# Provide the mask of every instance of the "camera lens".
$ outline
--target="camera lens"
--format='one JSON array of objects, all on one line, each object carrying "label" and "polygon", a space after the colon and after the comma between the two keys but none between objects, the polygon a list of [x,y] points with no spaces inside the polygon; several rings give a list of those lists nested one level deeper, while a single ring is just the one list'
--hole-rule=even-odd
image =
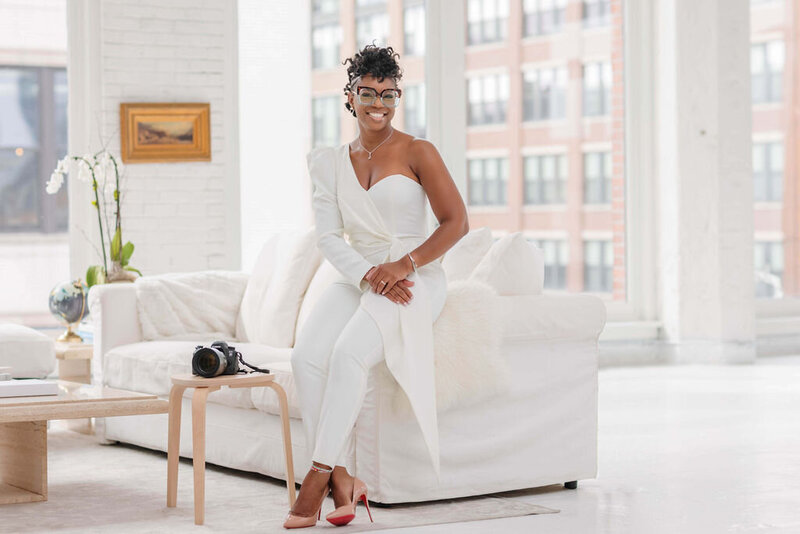
[{"label": "camera lens", "polygon": [[227,361],[216,349],[203,347],[195,351],[192,361],[193,373],[205,377],[213,377],[222,374],[226,367]]}]

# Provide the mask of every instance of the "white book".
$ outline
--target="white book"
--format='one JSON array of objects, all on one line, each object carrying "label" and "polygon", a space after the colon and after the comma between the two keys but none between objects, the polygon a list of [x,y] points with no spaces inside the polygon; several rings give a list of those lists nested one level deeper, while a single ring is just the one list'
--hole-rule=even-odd
[{"label": "white book", "polygon": [[0,397],[42,396],[45,395],[58,395],[58,384],[54,381],[50,381],[39,379],[26,379],[24,380],[18,380],[0,381]]}]

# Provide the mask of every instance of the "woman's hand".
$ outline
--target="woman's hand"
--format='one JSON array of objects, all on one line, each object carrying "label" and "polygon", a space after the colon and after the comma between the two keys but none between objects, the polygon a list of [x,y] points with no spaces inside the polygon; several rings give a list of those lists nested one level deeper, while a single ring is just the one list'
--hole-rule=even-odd
[{"label": "woman's hand", "polygon": [[367,274],[365,278],[370,284],[374,292],[385,295],[393,301],[398,303],[411,301],[412,295],[408,288],[415,283],[405,278],[414,269],[409,267],[404,258],[403,259],[378,265],[372,268]]}]

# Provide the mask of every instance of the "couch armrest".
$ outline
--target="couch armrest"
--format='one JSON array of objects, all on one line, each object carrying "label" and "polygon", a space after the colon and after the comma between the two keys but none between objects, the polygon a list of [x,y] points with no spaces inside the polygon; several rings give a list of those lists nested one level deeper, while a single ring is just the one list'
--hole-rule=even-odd
[{"label": "couch armrest", "polygon": [[606,319],[606,308],[604,302],[596,296],[583,294],[566,294],[562,295],[505,295],[499,296],[504,329],[503,340],[522,340],[589,339],[597,340],[605,325]]},{"label": "couch armrest", "polygon": [[102,384],[102,367],[104,356],[108,351],[118,346],[142,341],[141,329],[138,316],[136,290],[133,283],[112,283],[92,286],[89,291],[88,302],[94,329],[92,372],[93,383]]}]

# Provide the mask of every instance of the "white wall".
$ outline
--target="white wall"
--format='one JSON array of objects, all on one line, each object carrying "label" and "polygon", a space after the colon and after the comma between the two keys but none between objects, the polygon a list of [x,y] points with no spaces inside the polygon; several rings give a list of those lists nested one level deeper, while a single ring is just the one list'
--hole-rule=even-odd
[{"label": "white wall", "polygon": [[241,234],[242,264],[245,271],[251,269],[267,234],[276,231],[305,229],[313,225],[310,184],[306,166],[305,156],[311,145],[310,90],[310,1],[285,0],[265,2],[261,0],[238,0],[239,28],[239,100],[240,110]]},{"label": "white wall", "polygon": [[[119,103],[124,102],[210,102],[212,161],[126,165],[123,202],[123,241],[131,240],[136,247],[131,263],[145,274],[206,269],[239,269],[240,259],[237,56],[236,2],[223,0],[169,0],[74,0],[69,3],[70,75],[70,153],[82,153],[99,148],[104,141],[115,154],[119,154]],[[71,229],[71,269],[74,276],[82,275],[88,264],[101,261],[81,236],[80,227],[96,236],[96,223],[86,184],[75,183],[70,190]]]}]

